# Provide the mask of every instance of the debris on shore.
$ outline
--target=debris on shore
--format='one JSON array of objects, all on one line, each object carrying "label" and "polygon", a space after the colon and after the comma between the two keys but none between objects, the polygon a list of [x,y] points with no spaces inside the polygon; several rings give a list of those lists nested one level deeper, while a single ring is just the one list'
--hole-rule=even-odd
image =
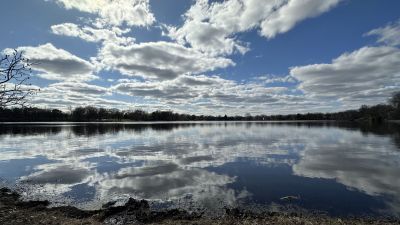
[{"label": "debris on shore", "polygon": [[285,201],[289,201],[300,200],[301,199],[300,196],[285,196],[279,199]]},{"label": "debris on shore", "polygon": [[105,204],[102,209],[89,211],[69,206],[55,207],[49,207],[50,202],[46,201],[22,201],[19,194],[3,187],[0,191],[0,224],[5,225],[34,225],[38,224],[49,225],[99,225],[103,224],[110,225],[139,224],[157,224],[178,225],[182,224],[200,225],[205,224],[210,225],[263,224],[267,225],[278,224],[288,225],[303,224],[322,224],[337,225],[348,224],[352,225],[371,224],[400,224],[400,220],[395,219],[361,218],[352,218],[344,219],[325,216],[309,215],[305,215],[293,213],[286,215],[287,214],[273,212],[267,213],[258,213],[244,212],[238,209],[227,209],[225,215],[218,218],[211,218],[201,213],[190,213],[184,210],[177,209],[158,211],[152,210],[149,204],[146,200],[137,200],[130,198],[124,206],[114,206],[114,203]]}]

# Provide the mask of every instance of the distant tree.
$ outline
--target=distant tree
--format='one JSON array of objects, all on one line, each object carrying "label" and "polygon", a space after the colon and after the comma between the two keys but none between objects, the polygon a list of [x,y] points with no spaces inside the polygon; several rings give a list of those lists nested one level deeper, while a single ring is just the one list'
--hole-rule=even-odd
[{"label": "distant tree", "polygon": [[26,97],[33,94],[39,90],[30,88],[31,84],[27,82],[31,76],[31,64],[28,59],[24,58],[21,52],[14,50],[14,52],[10,54],[4,54],[0,55],[0,108],[12,106],[22,106],[26,104]]},{"label": "distant tree", "polygon": [[85,119],[85,109],[82,107],[78,107],[74,109],[73,110],[71,114],[72,118],[72,120],[77,121],[85,121],[86,117]]},{"label": "distant tree", "polygon": [[90,106],[86,106],[85,109],[85,116],[86,120],[92,121],[102,119],[98,117],[98,109],[96,107]]},{"label": "distant tree", "polygon": [[148,113],[140,109],[136,109],[138,110],[126,112],[125,115],[126,119],[136,121],[144,121],[148,120]]},{"label": "distant tree", "polygon": [[389,100],[390,105],[394,108],[392,112],[389,113],[389,119],[393,119],[398,120],[400,119],[400,91],[393,93],[390,99]]},{"label": "distant tree", "polygon": [[108,119],[108,114],[109,114],[107,110],[103,108],[99,108],[101,109],[98,109],[98,118],[99,120],[103,120]]},{"label": "distant tree", "polygon": [[400,107],[400,91],[393,93],[391,98],[389,100],[390,103],[394,108],[399,109]]},{"label": "distant tree", "polygon": [[185,121],[189,120],[196,121],[217,121],[235,121],[252,120],[252,121],[275,120],[325,120],[348,121],[354,121],[364,123],[380,123],[389,120],[400,120],[400,92],[398,92],[388,101],[392,104],[362,105],[358,110],[349,110],[340,112],[326,113],[317,113],[274,115],[259,115],[251,116],[251,114],[246,114],[243,116],[235,116],[221,115],[217,116],[207,115],[194,115],[174,113],[173,111],[164,111],[158,110],[150,113],[139,109],[135,110],[126,110],[99,108],[93,106],[79,107],[74,109],[70,108],[71,113],[64,112],[56,109],[44,109],[28,107],[0,107],[0,122],[23,121],[119,121],[123,120],[130,121]]}]

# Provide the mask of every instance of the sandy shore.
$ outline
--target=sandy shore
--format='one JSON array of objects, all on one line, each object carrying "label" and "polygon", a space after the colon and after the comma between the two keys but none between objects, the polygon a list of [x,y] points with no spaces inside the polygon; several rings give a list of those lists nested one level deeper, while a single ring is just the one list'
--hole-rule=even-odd
[{"label": "sandy shore", "polygon": [[108,224],[112,225],[133,224],[161,224],[176,225],[184,224],[199,225],[206,224],[204,225],[257,224],[304,224],[333,224],[355,224],[359,225],[368,224],[400,224],[400,221],[395,219],[361,218],[336,218],[325,216],[293,214],[288,215],[275,213],[264,213],[260,214],[248,213],[244,213],[237,210],[228,210],[225,215],[219,218],[207,218],[206,216],[197,214],[191,214],[182,210],[151,211],[147,201],[131,199],[123,206],[112,206],[112,204],[105,205],[102,210],[87,211],[81,210],[70,206],[49,208],[49,202],[45,201],[33,201],[25,202],[20,200],[20,195],[8,189],[4,188],[0,190],[0,224],[5,225],[34,225],[38,224],[49,225],[57,224],[62,225],[93,225]]}]

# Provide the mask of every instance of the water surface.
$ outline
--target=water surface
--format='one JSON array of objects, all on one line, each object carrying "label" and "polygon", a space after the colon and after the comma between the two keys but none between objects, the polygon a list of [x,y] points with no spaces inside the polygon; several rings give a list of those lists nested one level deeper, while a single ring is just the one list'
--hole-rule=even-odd
[{"label": "water surface", "polygon": [[[69,123],[0,124],[0,176],[6,185],[24,186],[28,198],[47,198],[56,203],[65,203],[87,208],[96,208],[111,200],[123,200],[131,197],[150,200],[160,205],[193,208],[220,209],[226,206],[236,206],[295,207],[326,212],[333,215],[399,215],[400,208],[400,126],[395,124],[385,124],[377,126],[363,126],[347,123],[295,122],[283,123],[236,122],[201,122],[197,123],[125,123],[116,124],[88,123],[79,124]],[[281,200],[286,196],[297,196],[293,201]]]}]

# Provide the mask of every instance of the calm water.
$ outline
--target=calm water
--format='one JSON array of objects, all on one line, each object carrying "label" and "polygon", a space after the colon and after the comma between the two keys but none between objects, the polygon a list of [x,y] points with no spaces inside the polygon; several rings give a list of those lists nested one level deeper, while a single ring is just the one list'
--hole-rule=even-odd
[{"label": "calm water", "polygon": [[[160,205],[186,207],[201,207],[209,209],[219,209],[225,205],[234,206],[296,207],[327,212],[334,215],[400,214],[400,125],[387,124],[376,127],[368,126],[360,127],[353,124],[311,123],[251,123],[217,122],[213,123],[113,124],[0,124],[0,175],[5,185],[23,186],[28,198],[48,198],[57,203],[67,203],[86,208],[95,208],[110,200],[123,200],[129,196],[151,200]],[[281,200],[285,196],[299,196],[297,200],[289,201]]]}]

